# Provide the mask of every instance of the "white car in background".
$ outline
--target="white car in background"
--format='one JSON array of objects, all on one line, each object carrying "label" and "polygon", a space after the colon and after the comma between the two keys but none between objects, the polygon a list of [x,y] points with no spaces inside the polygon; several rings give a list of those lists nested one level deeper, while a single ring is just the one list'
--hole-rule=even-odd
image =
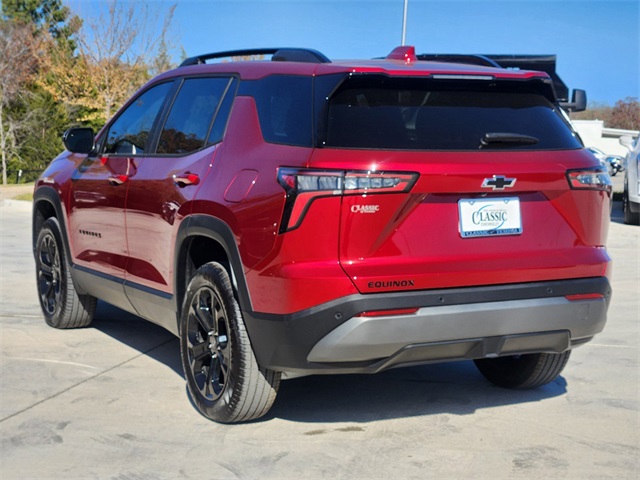
[{"label": "white car in background", "polygon": [[640,179],[639,175],[640,165],[640,137],[636,138],[635,143],[631,136],[624,136],[619,139],[621,144],[630,150],[626,156],[625,161],[624,191],[623,194],[623,204],[624,222],[627,224],[640,225]]}]

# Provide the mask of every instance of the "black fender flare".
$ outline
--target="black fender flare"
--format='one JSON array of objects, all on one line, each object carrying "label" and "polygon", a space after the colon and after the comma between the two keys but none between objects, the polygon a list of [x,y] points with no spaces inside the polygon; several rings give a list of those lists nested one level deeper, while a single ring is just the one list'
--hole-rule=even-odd
[{"label": "black fender flare", "polygon": [[245,312],[252,312],[252,304],[237,243],[233,232],[227,223],[216,217],[202,214],[196,214],[190,216],[182,222],[177,232],[174,265],[174,280],[177,308],[180,309],[183,300],[184,292],[179,292],[177,287],[183,283],[184,279],[180,278],[180,270],[179,265],[184,265],[186,258],[181,258],[184,243],[194,236],[204,237],[214,240],[223,248],[230,263],[232,279],[237,292],[240,309]]},{"label": "black fender flare", "polygon": [[73,259],[71,255],[68,235],[67,230],[67,219],[57,190],[50,186],[40,186],[35,191],[33,197],[32,224],[32,248],[35,257],[36,243],[41,225],[38,225],[38,221],[37,215],[39,211],[38,205],[43,202],[48,203],[52,207],[59,222],[64,242],[65,253],[70,264],[73,265]]},{"label": "black fender flare", "polygon": [[39,187],[34,191],[32,215],[32,251],[35,259],[36,249],[36,244],[40,228],[43,222],[39,222],[38,212],[40,211],[39,205],[43,203],[47,203],[52,207],[59,224],[61,233],[63,239],[65,254],[71,268],[71,275],[75,290],[81,295],[86,294],[86,290],[81,286],[74,273],[75,269],[74,257],[71,254],[68,230],[68,220],[60,198],[59,192],[51,186],[44,185]]}]

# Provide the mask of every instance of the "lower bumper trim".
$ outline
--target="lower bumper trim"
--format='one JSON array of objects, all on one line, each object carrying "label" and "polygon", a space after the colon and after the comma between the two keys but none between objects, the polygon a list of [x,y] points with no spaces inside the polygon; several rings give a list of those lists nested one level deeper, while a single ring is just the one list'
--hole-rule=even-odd
[{"label": "lower bumper trim", "polygon": [[[568,331],[569,339],[591,337],[603,330],[606,319],[607,306],[604,298],[579,301],[570,301],[563,297],[548,298],[422,308],[415,314],[406,315],[371,317],[353,317],[335,329],[319,341],[310,352],[307,360],[311,362],[357,362],[391,357],[408,345],[429,344],[440,342],[465,342],[469,339],[479,339],[520,335],[535,333],[539,336],[545,334],[540,332]],[[503,349],[499,348],[495,354],[500,354]],[[548,347],[542,342],[540,348]],[[571,347],[568,342],[563,349]],[[461,358],[467,358],[466,352]]]}]

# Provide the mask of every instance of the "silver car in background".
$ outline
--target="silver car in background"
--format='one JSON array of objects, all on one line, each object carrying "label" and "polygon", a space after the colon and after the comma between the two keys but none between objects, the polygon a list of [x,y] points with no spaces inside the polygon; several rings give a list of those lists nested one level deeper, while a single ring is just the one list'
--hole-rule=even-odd
[{"label": "silver car in background", "polygon": [[629,149],[625,159],[623,202],[623,206],[624,222],[627,224],[640,225],[640,178],[638,174],[640,169],[640,136],[634,140],[629,136],[624,136],[619,139],[621,144]]}]

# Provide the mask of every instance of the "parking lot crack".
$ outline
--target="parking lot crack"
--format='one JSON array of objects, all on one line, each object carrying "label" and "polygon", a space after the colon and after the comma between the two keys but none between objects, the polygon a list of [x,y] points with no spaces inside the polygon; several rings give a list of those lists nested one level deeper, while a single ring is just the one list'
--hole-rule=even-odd
[{"label": "parking lot crack", "polygon": [[57,397],[78,387],[83,384],[102,376],[121,367],[162,347],[175,340],[171,338],[144,351],[107,369],[86,378],[66,388],[28,406],[1,419],[0,420],[0,424],[8,420],[26,412]]}]

